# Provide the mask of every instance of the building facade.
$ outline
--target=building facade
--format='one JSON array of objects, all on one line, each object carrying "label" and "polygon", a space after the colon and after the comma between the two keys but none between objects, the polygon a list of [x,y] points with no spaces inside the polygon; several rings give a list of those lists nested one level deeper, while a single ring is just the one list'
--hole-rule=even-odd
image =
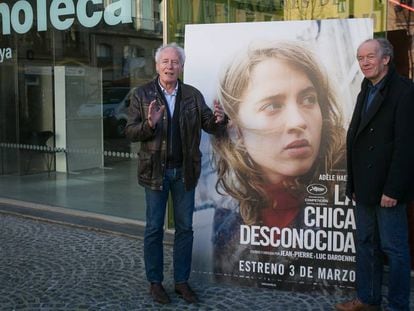
[{"label": "building facade", "polygon": [[413,30],[413,5],[411,1],[377,0],[364,1],[348,0],[163,0],[32,0],[13,1],[7,0],[0,3],[0,195],[3,201],[20,201],[48,205],[143,221],[145,217],[145,204],[143,190],[136,182],[137,160],[140,144],[131,144],[124,136],[129,93],[135,88],[156,76],[154,58],[155,51],[162,43],[173,42],[184,44],[185,24],[221,23],[371,17],[374,21],[375,35],[389,37],[396,47],[398,67],[403,74],[413,78],[412,34]]}]

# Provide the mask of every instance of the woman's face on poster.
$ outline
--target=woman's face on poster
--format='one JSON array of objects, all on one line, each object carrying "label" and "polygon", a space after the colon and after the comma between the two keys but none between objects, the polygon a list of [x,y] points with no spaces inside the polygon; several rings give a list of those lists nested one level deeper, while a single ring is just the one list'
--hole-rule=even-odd
[{"label": "woman's face on poster", "polygon": [[278,183],[290,177],[295,177],[308,173],[318,155],[321,140],[322,124],[322,115],[315,86],[304,72],[282,61],[269,58],[259,63],[253,68],[247,90],[243,95],[238,114],[241,132],[246,149],[250,156],[259,166],[269,181],[273,183]]}]

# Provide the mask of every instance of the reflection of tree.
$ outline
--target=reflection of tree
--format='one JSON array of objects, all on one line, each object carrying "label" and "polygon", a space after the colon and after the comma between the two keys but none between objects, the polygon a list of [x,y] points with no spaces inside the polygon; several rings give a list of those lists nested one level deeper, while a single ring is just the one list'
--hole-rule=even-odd
[{"label": "reflection of tree", "polygon": [[[281,20],[283,16],[283,0],[169,0],[167,3],[168,21],[168,41],[174,41],[182,45],[184,38],[185,24],[206,23],[248,22],[260,21]],[[326,0],[318,0],[321,1],[328,1]]]},{"label": "reflection of tree", "polygon": [[409,75],[412,80],[414,77],[414,59],[413,50],[412,46],[414,29],[413,30],[414,23],[413,12],[414,8],[412,6],[414,1],[410,0],[409,0],[399,2],[403,5],[394,5],[395,19],[395,23],[398,28],[405,30],[407,39],[408,39],[407,45],[407,49],[409,65]]},{"label": "reflection of tree", "polygon": [[325,8],[329,1],[317,0],[285,0],[284,3],[285,11],[285,15],[288,19],[311,20],[318,19],[322,19],[324,16],[324,12]]}]

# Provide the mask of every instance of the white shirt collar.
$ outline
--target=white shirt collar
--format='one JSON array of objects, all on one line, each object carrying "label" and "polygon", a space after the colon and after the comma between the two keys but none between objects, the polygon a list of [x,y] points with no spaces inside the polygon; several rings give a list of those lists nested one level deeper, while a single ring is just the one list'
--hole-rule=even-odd
[{"label": "white shirt collar", "polygon": [[168,92],[161,84],[158,78],[158,82],[160,87],[162,91],[165,95],[174,96],[178,95],[177,94],[178,88],[178,84],[179,84],[177,80],[177,82],[173,92],[171,94],[169,93]]}]

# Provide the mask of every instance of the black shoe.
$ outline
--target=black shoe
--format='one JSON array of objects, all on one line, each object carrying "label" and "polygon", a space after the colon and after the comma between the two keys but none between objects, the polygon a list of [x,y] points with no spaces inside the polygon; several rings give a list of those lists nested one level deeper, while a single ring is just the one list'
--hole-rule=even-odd
[{"label": "black shoe", "polygon": [[150,288],[150,293],[153,298],[153,300],[159,303],[163,304],[167,304],[171,302],[171,301],[168,295],[163,287],[161,283],[151,283]]},{"label": "black shoe", "polygon": [[176,283],[175,286],[175,292],[187,302],[190,303],[196,303],[199,301],[197,296],[193,290],[192,290],[188,284],[189,283]]}]

